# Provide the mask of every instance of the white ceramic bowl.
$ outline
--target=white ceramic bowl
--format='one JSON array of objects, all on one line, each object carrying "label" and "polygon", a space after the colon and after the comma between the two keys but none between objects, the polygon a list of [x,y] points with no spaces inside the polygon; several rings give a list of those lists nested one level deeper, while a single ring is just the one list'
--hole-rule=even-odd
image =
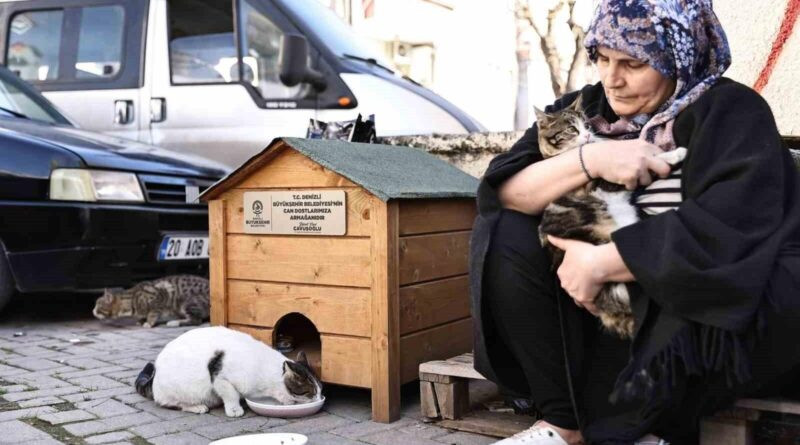
[{"label": "white ceramic bowl", "polygon": [[302,434],[290,433],[263,433],[259,434],[253,434],[231,437],[213,441],[208,445],[303,445],[307,443],[308,438]]},{"label": "white ceramic bowl", "polygon": [[259,399],[245,399],[248,406],[255,412],[260,415],[264,416],[286,418],[302,417],[312,415],[320,410],[324,403],[326,397],[322,396],[320,400],[302,404],[286,405],[278,404],[272,399],[265,400]]}]

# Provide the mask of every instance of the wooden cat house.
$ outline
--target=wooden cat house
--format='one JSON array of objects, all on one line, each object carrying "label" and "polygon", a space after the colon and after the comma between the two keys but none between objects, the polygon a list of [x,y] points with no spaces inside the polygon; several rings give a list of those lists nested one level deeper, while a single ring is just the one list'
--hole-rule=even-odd
[{"label": "wooden cat house", "polygon": [[294,351],[304,350],[324,382],[372,389],[372,418],[383,423],[399,418],[400,385],[417,379],[419,363],[446,358],[472,350],[472,329],[468,299],[468,245],[475,209],[476,179],[427,153],[413,148],[337,141],[285,138],[273,140],[270,146],[203,193],[201,199],[209,203],[211,322],[245,332],[273,346],[278,338],[292,337]]}]

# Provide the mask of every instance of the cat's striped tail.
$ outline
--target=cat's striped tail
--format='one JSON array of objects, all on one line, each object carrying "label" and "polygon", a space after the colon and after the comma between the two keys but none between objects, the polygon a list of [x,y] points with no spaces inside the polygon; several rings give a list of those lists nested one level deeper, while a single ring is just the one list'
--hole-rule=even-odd
[{"label": "cat's striped tail", "polygon": [[153,363],[149,361],[138,375],[134,383],[137,393],[146,398],[153,399],[153,394],[152,387],[156,369]]}]

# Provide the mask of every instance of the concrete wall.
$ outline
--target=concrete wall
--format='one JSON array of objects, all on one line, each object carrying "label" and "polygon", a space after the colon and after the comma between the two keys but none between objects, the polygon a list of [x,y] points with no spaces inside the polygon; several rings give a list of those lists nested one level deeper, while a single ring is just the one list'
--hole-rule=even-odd
[{"label": "concrete wall", "polygon": [[795,25],[800,6],[800,0],[761,0],[748,2],[740,0],[715,0],[714,8],[725,29],[731,46],[733,62],[727,76],[760,90],[771,106],[782,134],[800,136],[800,80],[797,75],[800,71],[800,32],[796,32]]}]

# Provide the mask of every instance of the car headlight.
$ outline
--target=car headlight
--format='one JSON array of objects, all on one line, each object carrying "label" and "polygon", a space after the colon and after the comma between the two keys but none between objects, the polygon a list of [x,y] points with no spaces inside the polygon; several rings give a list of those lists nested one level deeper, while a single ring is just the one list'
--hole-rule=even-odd
[{"label": "car headlight", "polygon": [[55,200],[86,201],[111,201],[134,202],[144,202],[144,197],[138,180],[135,174],[122,172],[84,169],[56,169],[51,172],[50,181],[50,199]]}]

